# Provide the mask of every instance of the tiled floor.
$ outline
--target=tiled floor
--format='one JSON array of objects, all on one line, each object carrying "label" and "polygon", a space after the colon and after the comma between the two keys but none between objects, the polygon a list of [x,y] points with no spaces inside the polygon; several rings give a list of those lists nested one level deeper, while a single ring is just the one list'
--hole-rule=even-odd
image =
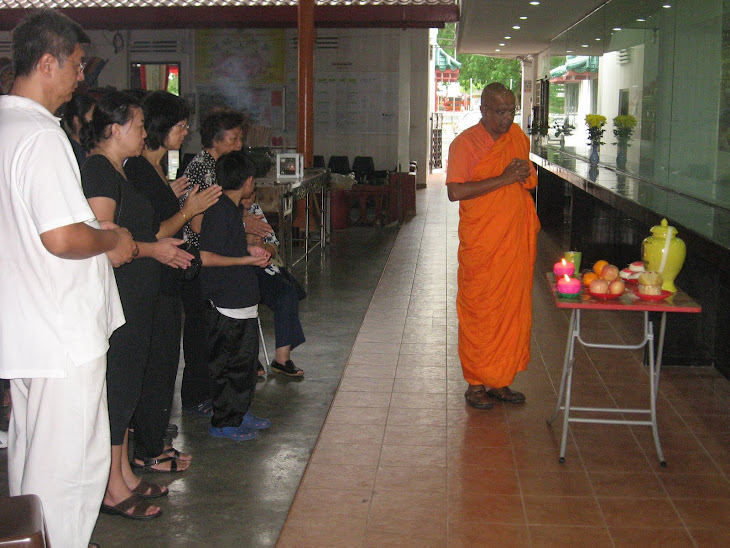
[{"label": "tiled floor", "polygon": [[[467,408],[457,350],[457,320],[455,308],[458,206],[447,201],[442,180],[435,176],[427,189],[419,192],[419,215],[401,229],[349,357],[347,367],[278,542],[278,547],[485,546],[730,546],[730,383],[711,368],[664,367],[658,408],[660,433],[669,468],[660,468],[648,426],[572,425],[565,464],[558,463],[561,424],[545,424],[555,405],[569,316],[554,307],[542,276],[559,254],[550,239],[541,235],[535,280],[532,358],[528,371],[519,375],[512,387],[527,393],[526,405],[497,405],[490,412]],[[575,368],[574,403],[610,407],[645,406],[648,401],[648,379],[639,352],[579,351]],[[583,315],[591,336],[609,342],[638,339],[640,314],[593,313]]]},{"label": "tiled floor", "polygon": [[[455,292],[458,207],[447,201],[442,180],[435,176],[428,189],[417,191],[418,215],[403,225],[395,239],[395,229],[352,228],[334,232],[333,245],[303,268],[294,269],[310,293],[300,308],[308,342],[295,351],[295,361],[307,371],[302,382],[274,376],[259,384],[253,411],[272,420],[272,427],[252,443],[209,439],[206,418],[181,416],[177,397],[172,420],[181,427],[175,445],[195,455],[193,466],[185,474],[144,476],[170,487],[170,495],[159,501],[165,513],[158,519],[142,523],[106,515],[99,517],[93,539],[105,547],[265,548],[279,544],[280,548],[379,547],[638,546],[730,546],[730,383],[711,369],[663,368],[659,412],[660,432],[669,468],[659,468],[649,428],[573,424],[565,464],[557,463],[561,426],[545,424],[554,407],[569,317],[554,307],[542,277],[559,253],[549,238],[541,235],[535,284],[532,360],[528,371],[519,375],[514,386],[528,395],[527,404],[478,412],[465,406],[456,342]],[[648,399],[647,378],[638,352],[578,352],[574,401],[611,407],[643,404]],[[638,315],[591,315],[591,336],[614,341],[636,337]],[[6,450],[0,450],[0,493],[7,492]],[[272,347],[271,317],[263,310],[264,328]]]}]

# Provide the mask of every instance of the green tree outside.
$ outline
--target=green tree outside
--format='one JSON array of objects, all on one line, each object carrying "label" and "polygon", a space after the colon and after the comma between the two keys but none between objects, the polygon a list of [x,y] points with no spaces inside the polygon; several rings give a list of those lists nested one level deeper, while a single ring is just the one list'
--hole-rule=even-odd
[{"label": "green tree outside", "polygon": [[470,84],[474,90],[481,90],[488,84],[492,82],[500,82],[520,96],[522,77],[522,69],[520,61],[516,59],[497,58],[474,54],[462,54],[456,55],[455,48],[455,23],[449,23],[443,28],[438,30],[437,41],[440,47],[459,61],[462,65],[458,80],[462,89],[468,91]]}]

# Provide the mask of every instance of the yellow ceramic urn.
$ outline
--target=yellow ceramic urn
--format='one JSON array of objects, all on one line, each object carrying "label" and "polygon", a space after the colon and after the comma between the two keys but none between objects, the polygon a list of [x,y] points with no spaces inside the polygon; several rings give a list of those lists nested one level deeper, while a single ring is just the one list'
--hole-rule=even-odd
[{"label": "yellow ceramic urn", "polygon": [[686,255],[686,245],[677,235],[676,228],[669,226],[667,220],[663,219],[660,224],[651,228],[652,235],[644,239],[642,243],[642,257],[646,270],[658,272],[662,275],[663,279],[662,289],[673,293],[677,291],[674,281],[682,268]]}]

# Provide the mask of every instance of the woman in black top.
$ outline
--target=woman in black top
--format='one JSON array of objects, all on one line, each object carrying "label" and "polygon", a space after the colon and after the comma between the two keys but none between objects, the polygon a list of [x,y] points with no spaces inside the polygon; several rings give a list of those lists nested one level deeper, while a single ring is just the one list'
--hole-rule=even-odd
[{"label": "woman in black top", "polygon": [[82,92],[76,92],[68,103],[63,107],[62,122],[62,127],[68,136],[78,163],[80,168],[86,160],[87,154],[80,142],[80,133],[83,126],[89,123],[93,115],[93,111],[96,103],[96,99],[90,95]]},{"label": "woman in black top", "polygon": [[91,153],[81,170],[83,188],[91,207],[99,221],[110,221],[129,229],[138,245],[139,257],[114,271],[126,320],[126,324],[116,330],[110,339],[107,361],[107,385],[110,419],[112,454],[110,475],[101,511],[135,519],[150,519],[161,515],[161,509],[142,499],[167,495],[167,489],[141,480],[135,476],[127,459],[128,426],[139,402],[147,369],[147,358],[155,316],[155,307],[160,289],[161,263],[182,269],[188,267],[193,256],[176,247],[184,241],[171,238],[157,239],[158,224],[155,220],[154,210],[148,199],[137,191],[126,179],[123,168],[124,159],[140,154],[146,136],[142,111],[134,97],[122,92],[110,92],[98,101],[91,123],[82,130],[82,143]]},{"label": "woman in black top", "polygon": [[[156,307],[157,320],[152,334],[148,360],[148,376],[155,375],[156,382],[145,385],[134,419],[134,465],[161,472],[187,469],[192,456],[178,451],[170,444],[163,445],[163,437],[170,418],[180,351],[181,311],[180,288],[182,271],[162,265],[161,288]],[[189,110],[184,100],[165,91],[155,91],[145,96],[142,103],[146,132],[145,145],[141,156],[128,159],[124,167],[129,182],[151,202],[159,228],[156,237],[182,237],[182,227],[189,220],[217,202],[222,191],[217,184],[201,192],[197,186],[190,190],[188,198],[181,209],[177,197],[187,189],[187,177],[182,177],[169,185],[162,164],[168,150],[178,150],[188,132],[187,118]]]}]

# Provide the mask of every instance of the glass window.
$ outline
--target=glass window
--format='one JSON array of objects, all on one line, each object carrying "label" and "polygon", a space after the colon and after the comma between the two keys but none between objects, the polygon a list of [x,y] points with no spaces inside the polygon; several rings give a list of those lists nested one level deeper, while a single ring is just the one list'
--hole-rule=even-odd
[{"label": "glass window", "polygon": [[600,153],[601,163],[615,162],[620,139],[613,131],[622,129],[613,120],[620,115],[619,123],[630,124],[631,116],[636,121],[628,140],[626,167],[621,170],[711,204],[730,208],[730,3],[722,0],[612,0],[552,41],[550,78],[551,88],[549,113],[554,117],[571,116],[577,129],[565,139],[565,148],[585,158],[590,154],[585,114],[600,114],[608,118]]}]

